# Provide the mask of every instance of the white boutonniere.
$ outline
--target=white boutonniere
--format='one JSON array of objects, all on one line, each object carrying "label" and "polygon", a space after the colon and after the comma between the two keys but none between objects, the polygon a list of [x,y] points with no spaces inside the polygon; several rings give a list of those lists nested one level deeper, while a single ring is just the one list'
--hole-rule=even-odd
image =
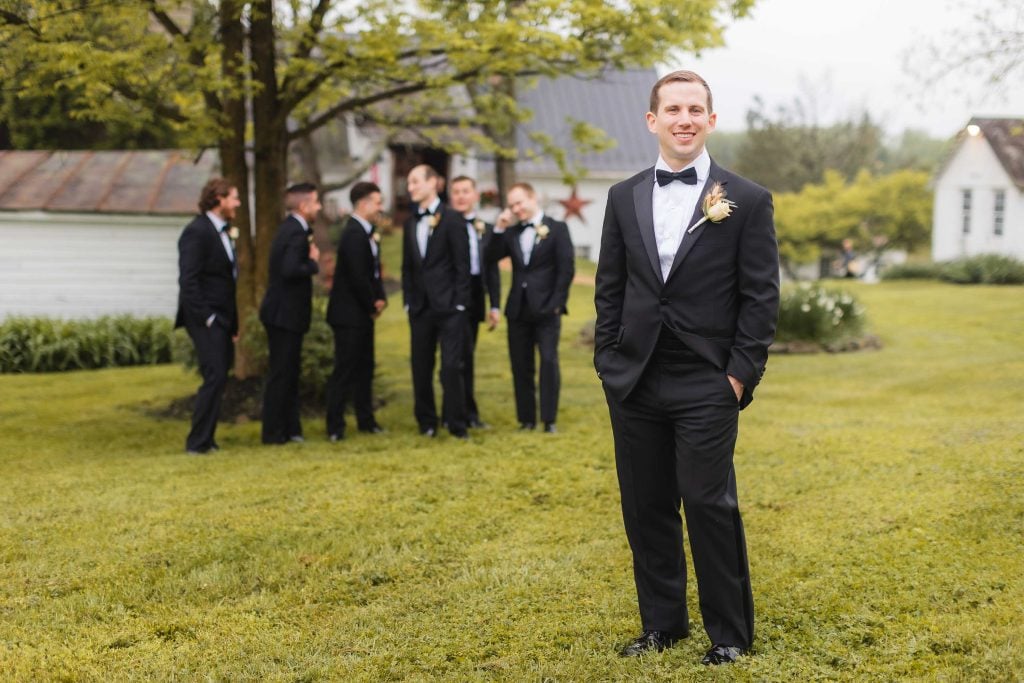
[{"label": "white boutonniere", "polygon": [[472,223],[474,229],[478,235],[482,237],[485,231],[486,226],[483,220],[479,219],[475,219]]},{"label": "white boutonniere", "polygon": [[537,242],[545,239],[550,235],[550,230],[548,226],[544,224],[536,226],[536,230]]},{"label": "white boutonniere", "polygon": [[228,236],[233,245],[239,236],[239,232],[237,228],[233,226],[228,229]]},{"label": "white boutonniere", "polygon": [[720,183],[716,182],[705,196],[702,205],[703,217],[688,229],[687,233],[691,233],[700,225],[709,220],[714,223],[719,223],[729,216],[736,204],[726,198],[726,192]]},{"label": "white boutonniere", "polygon": [[376,232],[371,232],[370,237],[375,243],[379,244],[381,240],[380,233]]},{"label": "white boutonniere", "polygon": [[441,215],[439,211],[439,213],[434,214],[430,217],[429,222],[429,227],[432,232],[435,229],[439,223],[441,219]]}]

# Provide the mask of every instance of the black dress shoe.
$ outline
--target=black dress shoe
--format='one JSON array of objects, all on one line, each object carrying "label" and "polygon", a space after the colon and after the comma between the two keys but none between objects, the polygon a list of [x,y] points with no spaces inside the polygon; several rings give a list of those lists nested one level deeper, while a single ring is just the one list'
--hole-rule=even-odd
[{"label": "black dress shoe", "polygon": [[536,426],[535,423],[529,422],[520,423],[519,430],[522,431],[527,431],[534,430]]},{"label": "black dress shoe", "polygon": [[555,423],[551,422],[552,423],[545,423],[543,429],[544,433],[557,433],[557,429]]},{"label": "black dress shoe", "polygon": [[490,425],[478,419],[472,419],[468,421],[468,427],[475,429],[488,429]]},{"label": "black dress shoe", "polygon": [[465,431],[459,431],[451,433],[454,438],[462,440],[469,440],[469,434]]},{"label": "black dress shoe", "polygon": [[687,634],[676,636],[663,631],[644,631],[641,635],[621,650],[619,654],[623,657],[635,657],[662,651],[667,648],[672,647],[677,641],[687,637]]},{"label": "black dress shoe", "polygon": [[362,433],[375,434],[383,433],[385,431],[379,424],[375,424],[365,427],[359,427],[358,431]]},{"label": "black dress shoe", "polygon": [[202,450],[198,449],[191,449],[187,448],[185,452],[187,455],[194,456],[203,456],[208,455],[209,451],[207,448]]},{"label": "black dress shoe", "polygon": [[291,442],[296,443],[304,443],[305,439],[302,435],[291,435],[288,440]]},{"label": "black dress shoe", "polygon": [[712,666],[736,662],[735,661],[747,651],[736,646],[716,645],[709,649],[701,661],[701,665]]},{"label": "black dress shoe", "polygon": [[427,428],[421,428],[419,433],[423,436],[430,437],[436,437],[436,429],[432,427]]},{"label": "black dress shoe", "polygon": [[331,434],[327,437],[331,443],[335,443],[341,441],[345,439],[344,433],[334,433],[336,434]]}]

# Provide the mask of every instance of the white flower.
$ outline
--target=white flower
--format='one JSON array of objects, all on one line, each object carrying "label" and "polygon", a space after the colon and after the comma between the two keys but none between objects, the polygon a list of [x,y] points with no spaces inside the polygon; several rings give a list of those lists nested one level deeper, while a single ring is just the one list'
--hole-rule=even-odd
[{"label": "white flower", "polygon": [[801,311],[805,312],[806,313],[811,311],[811,307],[809,303],[805,303],[801,305]]},{"label": "white flower", "polygon": [[536,227],[536,234],[538,240],[543,240],[547,238],[550,232],[549,226],[542,224]]}]

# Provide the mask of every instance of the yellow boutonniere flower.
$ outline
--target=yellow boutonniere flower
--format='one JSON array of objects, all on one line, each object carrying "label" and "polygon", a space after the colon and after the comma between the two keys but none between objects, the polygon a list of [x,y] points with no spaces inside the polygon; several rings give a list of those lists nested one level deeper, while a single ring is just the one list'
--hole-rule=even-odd
[{"label": "yellow boutonniere flower", "polygon": [[538,240],[543,240],[547,238],[550,233],[550,230],[548,226],[544,224],[542,224],[536,227],[536,234]]},{"label": "yellow boutonniere flower", "polygon": [[228,230],[228,236],[231,241],[234,242],[239,238],[239,232],[237,228],[232,226]]},{"label": "yellow boutonniere flower", "polygon": [[473,226],[479,237],[483,235],[486,227],[484,222],[480,219],[475,219],[473,222]]},{"label": "yellow boutonniere flower", "polygon": [[436,228],[439,223],[441,219],[441,213],[433,214],[429,220],[429,226],[432,232]]},{"label": "yellow boutonniere flower", "polygon": [[709,220],[714,223],[719,223],[730,215],[736,204],[726,198],[726,192],[720,183],[715,183],[705,196],[702,205],[703,217],[687,230],[688,233],[692,233],[695,229],[703,223]]}]

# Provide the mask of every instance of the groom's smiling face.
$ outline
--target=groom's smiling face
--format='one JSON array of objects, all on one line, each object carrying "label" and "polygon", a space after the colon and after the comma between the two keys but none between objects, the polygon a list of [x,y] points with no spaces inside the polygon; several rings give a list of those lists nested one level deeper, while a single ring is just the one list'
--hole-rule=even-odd
[{"label": "groom's smiling face", "polygon": [[660,154],[674,170],[680,170],[698,157],[704,148],[708,134],[714,129],[717,115],[709,111],[707,92],[702,84],[694,82],[673,81],[663,84],[658,91],[659,99],[657,112],[648,112],[646,116],[649,131],[658,137]]}]

